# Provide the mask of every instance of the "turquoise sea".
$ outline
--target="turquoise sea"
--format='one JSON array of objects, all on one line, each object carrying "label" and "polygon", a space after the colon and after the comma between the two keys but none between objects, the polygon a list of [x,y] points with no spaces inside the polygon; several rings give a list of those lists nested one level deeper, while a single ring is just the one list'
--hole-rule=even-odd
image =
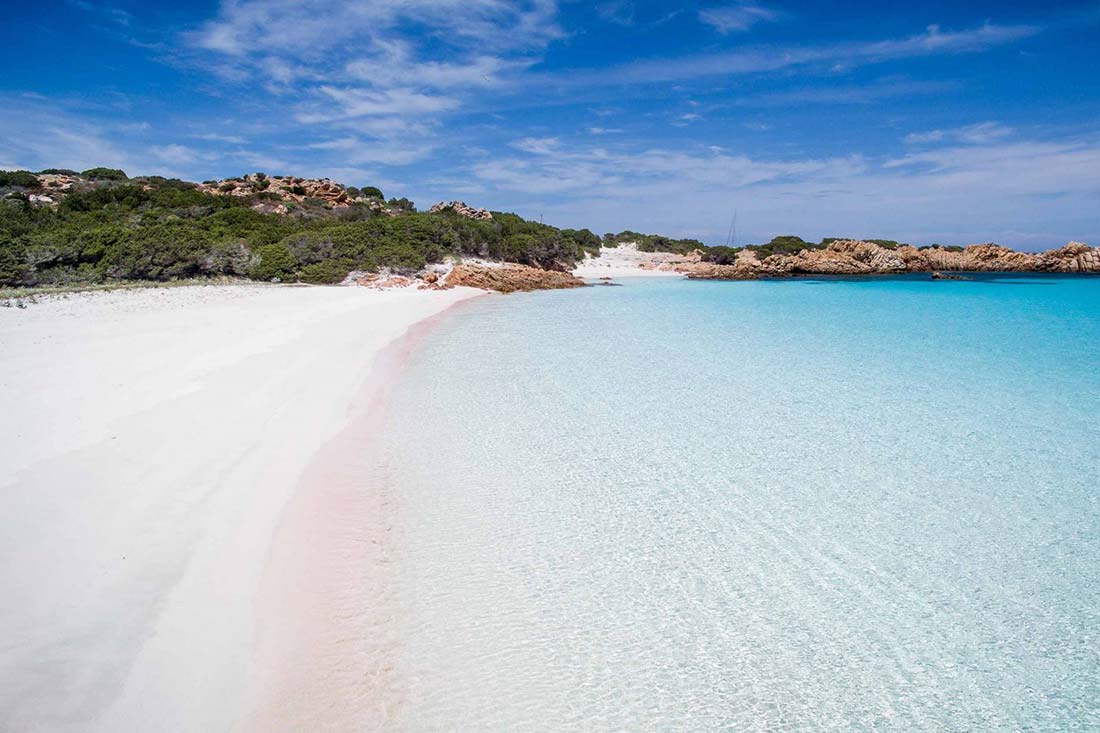
[{"label": "turquoise sea", "polygon": [[624,286],[479,298],[448,312],[414,350],[407,373],[395,387],[377,466],[391,497],[390,544],[399,639],[394,666],[402,690],[392,727],[411,730],[726,730],[1055,731],[1100,730],[1100,278],[1008,275],[935,283],[923,277],[724,282],[624,278]]}]

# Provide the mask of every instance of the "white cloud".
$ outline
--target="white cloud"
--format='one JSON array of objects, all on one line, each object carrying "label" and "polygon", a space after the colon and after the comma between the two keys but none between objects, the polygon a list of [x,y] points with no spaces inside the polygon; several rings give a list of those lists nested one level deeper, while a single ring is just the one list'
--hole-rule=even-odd
[{"label": "white cloud", "polygon": [[411,23],[422,27],[424,41],[440,42],[454,46],[497,51],[542,47],[547,42],[563,34],[556,21],[557,3],[553,0],[522,0],[507,3],[500,0],[346,0],[337,4],[324,0],[236,0],[224,2],[218,17],[190,35],[191,41],[200,48],[239,57],[257,55],[299,59],[316,63],[330,61],[327,54],[335,48],[368,47],[399,37],[400,26]]},{"label": "white cloud", "polygon": [[758,23],[765,22],[774,22],[780,18],[780,13],[776,11],[759,4],[746,2],[718,7],[701,9],[698,14],[701,21],[723,34],[738,31],[746,31]]},{"label": "white cloud", "polygon": [[601,19],[613,23],[626,26],[633,25],[635,17],[635,8],[633,3],[629,0],[609,0],[597,4],[596,9],[597,13]]},{"label": "white cloud", "polygon": [[987,24],[976,28],[946,33],[936,26],[929,27],[925,32],[904,38],[869,42],[848,42],[823,45],[759,46],[730,52],[712,53],[674,58],[640,60],[605,69],[591,70],[570,70],[559,75],[558,83],[579,86],[588,86],[604,84],[651,84],[711,77],[764,73],[797,68],[828,69],[840,63],[845,69],[900,59],[977,52],[1032,36],[1042,31],[1042,27],[1029,25],[1000,26]]},{"label": "white cloud", "polygon": [[428,137],[436,132],[441,117],[460,109],[475,94],[505,85],[537,61],[548,43],[564,34],[557,22],[557,0],[346,0],[335,4],[325,0],[225,0],[217,17],[184,37],[209,60],[210,67],[221,79],[238,84],[258,79],[263,90],[280,97],[279,108],[292,107],[296,123],[344,128],[387,140],[409,135]]},{"label": "white cloud", "polygon": [[904,139],[906,143],[913,144],[922,144],[941,141],[945,136],[944,130],[932,130],[921,133],[912,133],[907,135]]},{"label": "white cloud", "polygon": [[[447,111],[456,108],[459,103],[455,98],[438,95],[426,94],[405,88],[375,90],[368,88],[338,87],[323,85],[316,90],[326,99],[321,106],[315,105],[297,115],[298,121],[307,124],[359,117],[417,115]],[[331,111],[332,103],[336,103],[337,110]]]},{"label": "white cloud", "polygon": [[911,133],[904,138],[905,143],[917,145],[925,144],[947,140],[976,145],[985,144],[1006,138],[1012,134],[1014,130],[997,122],[985,122],[946,130],[939,129],[918,133]]},{"label": "white cloud", "polygon": [[781,107],[790,105],[799,106],[809,104],[868,104],[884,99],[941,93],[958,87],[955,82],[911,80],[904,78],[888,77],[855,85],[813,86],[774,92],[767,92],[738,97],[735,102],[738,106],[759,107]]},{"label": "white cloud", "polygon": [[[702,237],[711,242],[724,240],[731,208],[738,208],[748,241],[762,241],[778,233],[797,233],[813,239],[825,236],[880,236],[924,243],[935,241],[963,244],[991,239],[1015,246],[1045,247],[1098,235],[1091,214],[1100,195],[1100,138],[1093,137],[1052,142],[996,140],[984,145],[967,144],[890,159],[868,159],[859,155],[824,158],[769,159],[734,153],[715,147],[690,151],[662,148],[638,149],[626,143],[615,149],[573,147],[559,143],[554,154],[486,159],[470,165],[469,174],[484,186],[494,203],[523,213],[542,212],[561,226],[585,226],[602,231],[631,228]],[[1035,221],[1059,223],[1038,230]]]},{"label": "white cloud", "polygon": [[353,78],[382,86],[399,85],[432,89],[453,89],[457,87],[493,87],[503,83],[502,74],[521,70],[530,65],[531,60],[522,58],[513,60],[508,60],[492,55],[476,54],[457,62],[432,61],[417,61],[415,50],[410,43],[404,40],[391,39],[378,41],[372,54],[350,61],[346,66],[347,73]]},{"label": "white cloud", "polygon": [[199,157],[194,150],[185,146],[178,144],[170,144],[161,146],[153,145],[150,149],[154,155],[162,161],[169,164],[183,166],[195,162]]},{"label": "white cloud", "polygon": [[402,145],[395,142],[381,143],[370,143],[353,136],[309,144],[310,149],[339,151],[344,162],[353,166],[368,163],[380,163],[386,165],[406,165],[429,156],[436,147],[432,145]]},{"label": "white cloud", "polygon": [[545,137],[541,138],[531,137],[520,139],[512,142],[511,146],[522,151],[537,155],[549,155],[555,153],[559,145],[559,139],[555,137]]},{"label": "white cloud", "polygon": [[216,133],[203,133],[190,136],[191,138],[214,142],[219,142],[238,145],[247,143],[245,138],[235,135],[228,135]]}]

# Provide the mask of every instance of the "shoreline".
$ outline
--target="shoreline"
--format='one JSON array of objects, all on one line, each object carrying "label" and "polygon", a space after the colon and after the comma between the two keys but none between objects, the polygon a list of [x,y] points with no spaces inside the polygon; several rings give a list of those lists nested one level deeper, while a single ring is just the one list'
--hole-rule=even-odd
[{"label": "shoreline", "polygon": [[440,322],[468,300],[463,300],[413,324],[406,332],[377,353],[369,375],[352,398],[354,416],[314,454],[283,511],[271,547],[257,596],[257,675],[243,716],[233,727],[233,731],[267,733],[312,730],[374,730],[383,727],[402,698],[401,681],[393,675],[398,641],[390,599],[393,581],[388,532],[389,483],[377,472],[378,438],[390,409],[389,396],[412,356]]},{"label": "shoreline", "polygon": [[0,538],[0,577],[9,594],[0,614],[9,641],[0,664],[0,681],[8,692],[0,709],[0,727],[65,731],[158,729],[164,731],[227,729],[247,712],[245,705],[263,673],[256,659],[258,595],[282,520],[317,453],[370,406],[359,401],[380,354],[423,321],[484,292],[465,288],[445,291],[374,291],[362,288],[205,286],[99,293],[42,301],[31,309],[0,312],[0,340],[10,367],[0,377],[0,389],[11,418],[0,426],[0,482],[10,503]]}]

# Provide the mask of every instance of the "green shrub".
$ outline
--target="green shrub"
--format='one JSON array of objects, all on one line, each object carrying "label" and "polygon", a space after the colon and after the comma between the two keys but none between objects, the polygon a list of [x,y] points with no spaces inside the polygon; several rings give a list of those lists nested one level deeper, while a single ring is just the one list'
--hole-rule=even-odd
[{"label": "green shrub", "polygon": [[349,260],[335,259],[315,263],[304,266],[299,272],[299,279],[304,282],[315,284],[338,284],[344,280],[353,267]]},{"label": "green shrub", "polygon": [[172,222],[133,229],[124,239],[107,248],[100,263],[100,270],[107,277],[113,279],[131,279],[172,280],[197,276],[204,273],[204,264],[211,251],[213,243],[209,233],[183,222]]},{"label": "green shrub", "polygon": [[6,171],[0,170],[0,187],[39,188],[40,182],[36,175],[28,171],[24,170]]},{"label": "green shrub", "polygon": [[697,239],[674,239],[660,235],[651,235],[628,230],[615,234],[609,233],[604,235],[604,245],[612,247],[627,243],[636,243],[639,251],[646,252],[667,252],[684,255],[697,250],[705,249],[705,245]]},{"label": "green shrub", "polygon": [[77,176],[79,173],[71,169],[55,168],[50,168],[39,171],[39,175],[46,174]]},{"label": "green shrub", "polygon": [[128,176],[121,169],[113,169],[102,167],[97,167],[83,171],[81,175],[92,180],[123,181],[128,180]]},{"label": "green shrub", "polygon": [[[245,196],[222,196],[204,191],[183,180],[152,176],[125,180],[96,173],[104,183],[84,183],[55,208],[31,206],[18,190],[0,199],[0,280],[6,284],[80,283],[116,279],[167,279],[220,275],[245,275],[264,280],[300,278],[309,282],[339,282],[349,270],[388,268],[408,274],[451,255],[480,256],[552,268],[567,266],[600,247],[601,239],[588,230],[559,229],[509,213],[494,212],[494,220],[473,220],[451,213],[418,213],[409,199],[389,200],[397,215],[382,215],[364,203],[328,211],[321,200],[304,206],[291,201],[282,201],[294,215],[264,214],[249,208],[257,202],[282,199],[270,190]],[[277,178],[303,188],[302,179]],[[237,186],[239,179],[227,179],[221,183]]]},{"label": "green shrub", "polygon": [[381,189],[373,186],[368,186],[358,190],[359,195],[370,198],[376,198],[384,201],[385,198]]},{"label": "green shrub", "polygon": [[760,245],[749,245],[744,248],[755,252],[758,258],[763,259],[772,255],[793,255],[803,250],[814,249],[822,249],[826,245],[807,242],[799,237],[791,235],[775,236],[770,242]]},{"label": "green shrub", "polygon": [[253,279],[268,281],[275,279],[286,280],[297,270],[297,263],[293,255],[285,245],[280,243],[262,246],[255,251],[256,261],[252,266],[249,273]]},{"label": "green shrub", "polygon": [[741,248],[720,245],[707,248],[702,257],[702,261],[722,265],[732,265],[736,263],[737,255]]},{"label": "green shrub", "polygon": [[22,247],[14,243],[2,243],[0,247],[0,285],[8,286],[33,285],[33,270],[24,260]]},{"label": "green shrub", "polygon": [[196,184],[176,178],[165,178],[161,176],[149,176],[132,179],[134,183],[142,183],[157,188],[165,188],[177,190],[188,191],[196,189]]}]

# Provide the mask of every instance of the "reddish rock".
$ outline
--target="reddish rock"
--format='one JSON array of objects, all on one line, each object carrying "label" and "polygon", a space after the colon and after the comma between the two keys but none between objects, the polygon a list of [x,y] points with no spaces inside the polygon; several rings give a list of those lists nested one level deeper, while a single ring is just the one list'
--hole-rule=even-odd
[{"label": "reddish rock", "polygon": [[909,272],[1063,272],[1100,273],[1100,250],[1078,242],[1072,242],[1059,249],[1039,254],[1019,252],[991,243],[972,245],[957,251],[936,247],[918,249],[905,244],[892,249],[874,243],[854,240],[840,240],[820,249],[805,249],[794,254],[772,255],[761,261],[750,250],[741,250],[735,265],[717,265],[705,263],[679,265],[673,268],[695,279],[747,279],[805,274],[857,275],[862,274],[885,274]]},{"label": "reddish rock", "polygon": [[447,277],[446,284],[450,286],[464,286],[496,291],[504,293],[548,289],[559,289],[581,287],[585,285],[584,281],[569,273],[512,264],[495,267],[480,265],[463,264],[455,266]]}]

